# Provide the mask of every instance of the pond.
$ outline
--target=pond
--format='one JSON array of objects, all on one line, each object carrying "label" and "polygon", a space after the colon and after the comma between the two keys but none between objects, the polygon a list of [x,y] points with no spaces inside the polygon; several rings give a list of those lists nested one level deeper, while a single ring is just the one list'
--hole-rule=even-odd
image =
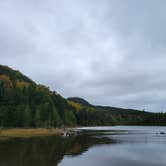
[{"label": "pond", "polygon": [[67,166],[166,166],[166,133],[166,127],[160,127],[122,126],[116,126],[114,127],[90,127],[78,128],[82,131],[80,135],[71,137],[63,137],[53,136],[43,137],[21,138],[4,139],[0,140],[0,166]]}]

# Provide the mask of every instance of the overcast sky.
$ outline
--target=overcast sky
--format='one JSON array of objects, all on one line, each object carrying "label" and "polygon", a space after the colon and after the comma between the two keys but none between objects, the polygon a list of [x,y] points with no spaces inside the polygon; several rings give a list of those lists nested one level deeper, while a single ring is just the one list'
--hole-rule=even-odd
[{"label": "overcast sky", "polygon": [[0,0],[0,64],[7,65],[22,72],[27,75],[38,83],[44,84],[55,90],[65,97],[74,96],[79,96],[84,98],[94,104],[110,105],[111,106],[144,109],[148,111],[166,111],[166,0]]}]

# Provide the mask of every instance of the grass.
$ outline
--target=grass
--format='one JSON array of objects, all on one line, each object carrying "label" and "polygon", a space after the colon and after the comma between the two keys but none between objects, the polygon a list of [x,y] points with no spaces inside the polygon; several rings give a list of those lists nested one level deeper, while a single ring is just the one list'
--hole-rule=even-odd
[{"label": "grass", "polygon": [[62,135],[64,131],[64,129],[52,128],[48,129],[44,128],[36,128],[32,129],[34,128],[28,129],[18,128],[14,128],[12,129],[0,129],[0,137],[26,137],[41,136],[59,135]]}]

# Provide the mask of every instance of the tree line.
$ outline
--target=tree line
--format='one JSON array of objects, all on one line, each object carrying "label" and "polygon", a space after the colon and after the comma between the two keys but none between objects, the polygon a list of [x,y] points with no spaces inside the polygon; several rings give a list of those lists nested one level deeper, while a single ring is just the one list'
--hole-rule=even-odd
[{"label": "tree line", "polygon": [[73,97],[72,100],[67,100],[57,93],[50,91],[48,87],[42,85],[38,85],[33,81],[18,71],[13,70],[8,67],[0,65],[0,126],[3,127],[53,127],[72,126],[81,125],[79,126],[110,125],[166,125],[166,113],[149,113],[144,111],[140,111],[127,109],[116,108],[110,107],[94,106],[85,101],[83,102],[77,99],[76,102]]}]

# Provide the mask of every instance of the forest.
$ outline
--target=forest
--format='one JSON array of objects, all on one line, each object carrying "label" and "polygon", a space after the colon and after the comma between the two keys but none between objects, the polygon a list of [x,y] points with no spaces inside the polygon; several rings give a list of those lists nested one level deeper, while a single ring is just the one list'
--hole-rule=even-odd
[{"label": "forest", "polygon": [[74,98],[76,97],[66,99],[56,92],[49,89],[49,87],[35,83],[35,82],[20,72],[12,69],[7,66],[0,65],[0,127],[2,128],[21,127],[28,128],[32,127],[36,128],[41,127],[51,127],[74,126],[78,126],[117,125],[166,125],[166,113],[155,113],[137,110],[129,109],[125,109],[113,107],[97,106],[90,104],[86,100],[79,98]]}]

